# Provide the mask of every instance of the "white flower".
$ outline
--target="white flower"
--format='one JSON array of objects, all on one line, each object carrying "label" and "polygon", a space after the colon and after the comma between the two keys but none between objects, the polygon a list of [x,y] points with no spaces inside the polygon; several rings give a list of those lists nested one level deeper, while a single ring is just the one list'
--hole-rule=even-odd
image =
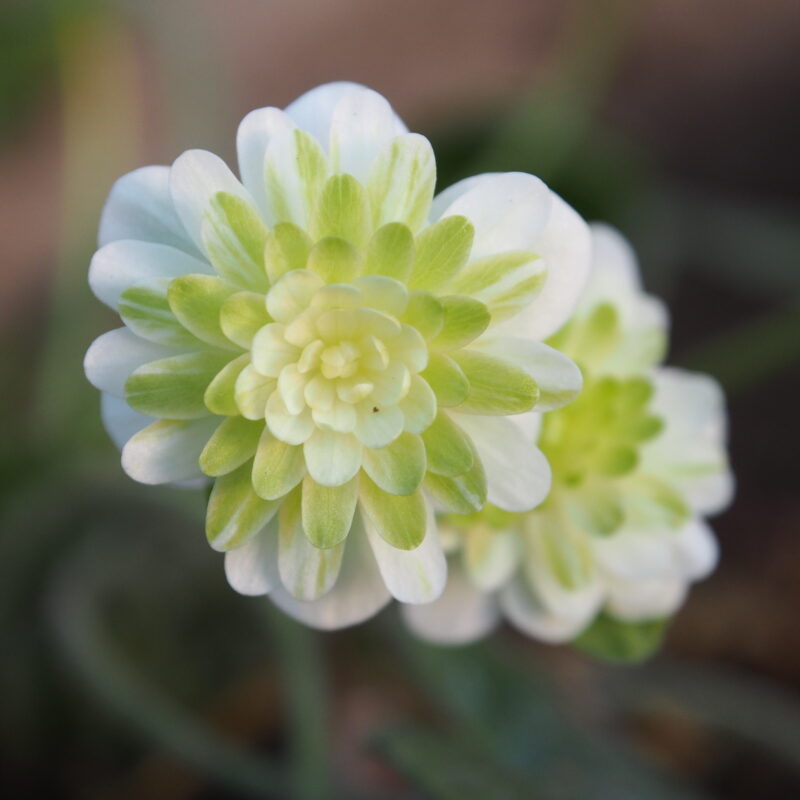
[{"label": "white flower", "polygon": [[232,586],[244,594],[266,594],[290,614],[317,627],[334,628],[366,619],[393,597],[405,603],[430,603],[443,590],[447,570],[430,501],[454,511],[476,511],[487,501],[516,510],[531,509],[547,492],[550,476],[546,460],[518,432],[532,411],[557,407],[578,394],[581,373],[571,361],[539,340],[553,333],[571,313],[588,272],[590,233],[578,215],[533,176],[517,173],[482,175],[460,183],[434,198],[435,160],[428,140],[408,131],[382,96],[351,83],[320,86],[287,107],[255,110],[242,121],[237,138],[241,182],[218,157],[198,149],[182,154],[171,167],[147,167],[126,175],[113,187],[100,223],[100,247],[91,264],[90,285],[99,298],[119,312],[125,326],[101,336],[86,353],[86,375],[103,392],[102,415],[130,476],[146,484],[214,481],[206,521],[211,546],[226,553],[225,571]]},{"label": "white flower", "polygon": [[467,517],[448,516],[441,526],[451,553],[450,581],[443,595],[430,606],[403,610],[409,623],[418,634],[437,641],[461,642],[480,637],[494,626],[502,611],[517,628],[546,642],[567,642],[582,633],[601,614],[624,623],[658,620],[673,614],[683,601],[689,584],[707,575],[717,563],[717,543],[704,518],[726,508],[734,489],[726,452],[726,418],[722,393],[711,377],[660,366],[667,344],[667,313],[662,304],[642,291],[634,254],[621,235],[606,226],[593,227],[593,267],[587,287],[571,320],[549,341],[581,365],[585,382],[582,394],[574,403],[543,418],[537,442],[553,468],[553,489],[541,507],[526,514],[511,514],[491,507]]}]

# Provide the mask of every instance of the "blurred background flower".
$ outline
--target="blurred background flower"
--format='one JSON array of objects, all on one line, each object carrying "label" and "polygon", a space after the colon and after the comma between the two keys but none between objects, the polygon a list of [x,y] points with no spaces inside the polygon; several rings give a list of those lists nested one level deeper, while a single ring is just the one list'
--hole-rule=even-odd
[{"label": "blurred background flower", "polygon": [[[0,264],[4,430],[0,442],[1,785],[7,796],[151,798],[354,797],[735,798],[795,797],[800,789],[800,638],[796,619],[800,566],[796,407],[800,337],[797,117],[800,10],[795,0],[546,2],[538,0],[449,0],[227,1],[7,0],[0,11]],[[259,603],[232,594],[202,536],[202,496],[129,484],[99,423],[96,396],[79,367],[87,344],[114,321],[92,298],[85,280],[102,202],[116,176],[147,163],[169,163],[187,147],[204,147],[232,160],[235,126],[251,107],[284,104],[311,86],[340,77],[365,82],[388,96],[410,126],[433,139],[441,187],[476,172],[509,169],[535,172],[588,218],[608,220],[624,232],[640,255],[646,288],[668,300],[673,321],[670,363],[714,374],[728,394],[738,500],[715,524],[723,560],[668,629],[663,654],[636,669],[607,666],[562,648],[538,645],[503,628],[484,645],[444,650],[411,642],[390,609],[362,628],[334,635],[309,634]]]}]

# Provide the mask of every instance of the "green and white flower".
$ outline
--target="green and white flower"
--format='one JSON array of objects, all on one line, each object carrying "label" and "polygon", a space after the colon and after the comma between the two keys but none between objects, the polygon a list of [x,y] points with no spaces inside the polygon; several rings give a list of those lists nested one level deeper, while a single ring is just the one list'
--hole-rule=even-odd
[{"label": "green and white flower", "polygon": [[490,507],[466,517],[446,516],[440,525],[451,564],[447,590],[434,604],[403,610],[411,627],[426,639],[459,643],[480,637],[494,626],[502,612],[519,629],[545,642],[568,642],[585,631],[600,613],[624,624],[665,619],[681,605],[689,584],[709,574],[717,560],[717,543],[704,517],[722,511],[732,498],[733,482],[726,455],[726,418],[722,393],[711,377],[660,366],[667,344],[667,312],[660,302],[642,292],[635,256],[626,241],[612,228],[593,226],[593,266],[586,290],[572,319],[549,342],[570,356],[581,366],[585,381],[582,395],[571,405],[542,418],[537,442],[553,468],[553,489],[539,509],[521,515]]},{"label": "green and white flower", "polygon": [[364,620],[394,597],[405,603],[429,603],[443,591],[447,573],[431,503],[456,512],[478,511],[487,500],[512,511],[533,508],[550,488],[550,466],[523,432],[537,411],[558,407],[577,395],[582,379],[575,363],[541,341],[562,325],[572,311],[588,274],[591,243],[587,224],[536,177],[519,173],[481,175],[461,182],[434,198],[435,162],[429,140],[407,130],[383,96],[351,83],[318,86],[282,111],[271,107],[254,111],[241,122],[237,139],[240,181],[219,158],[206,151],[187,151],[169,167],[145,167],[117,181],[101,216],[99,248],[90,267],[90,284],[97,297],[120,313],[124,326],[95,340],[84,363],[89,380],[102,391],[102,416],[130,477],[147,484],[213,481],[207,513],[207,537],[213,548],[226,552],[225,570],[232,587],[245,594],[268,594],[282,609],[313,626],[333,628]]}]

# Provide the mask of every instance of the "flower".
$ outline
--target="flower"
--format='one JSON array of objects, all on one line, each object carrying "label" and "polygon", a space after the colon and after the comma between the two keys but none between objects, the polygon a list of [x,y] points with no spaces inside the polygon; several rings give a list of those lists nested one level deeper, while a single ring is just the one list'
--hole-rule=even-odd
[{"label": "flower", "polygon": [[266,594],[289,614],[317,627],[336,628],[370,617],[393,597],[404,603],[432,602],[443,590],[447,571],[430,499],[453,511],[477,511],[487,501],[516,510],[532,508],[549,487],[549,466],[534,447],[523,444],[519,433],[532,409],[556,408],[578,394],[582,377],[573,362],[541,341],[563,323],[575,305],[589,267],[589,228],[574,211],[531,174],[485,174],[460,182],[434,198],[435,160],[429,140],[407,130],[383,96],[355,84],[335,83],[313,89],[283,111],[264,107],[245,116],[237,133],[240,182],[217,156],[197,149],[182,154],[171,167],[145,167],[122,177],[112,189],[100,222],[99,245],[89,272],[94,294],[120,314],[124,326],[98,337],[85,356],[88,379],[102,391],[102,416],[130,477],[147,484],[213,481],[205,524],[211,547],[226,552],[225,569],[230,584],[243,594]]},{"label": "flower", "polygon": [[584,374],[584,390],[575,402],[542,418],[537,442],[553,469],[553,488],[542,506],[527,514],[512,514],[490,506],[467,517],[446,516],[441,525],[452,563],[447,590],[433,605],[404,610],[409,625],[423,637],[441,641],[469,641],[491,630],[502,611],[517,628],[545,642],[571,641],[601,619],[625,624],[659,620],[672,615],[684,599],[689,584],[709,574],[717,560],[717,543],[704,517],[722,511],[732,498],[733,483],[726,456],[726,421],[722,392],[711,377],[660,366],[667,344],[667,313],[662,303],[642,292],[634,253],[619,233],[604,225],[592,227],[593,265],[588,284],[572,319],[549,342],[576,360]]}]

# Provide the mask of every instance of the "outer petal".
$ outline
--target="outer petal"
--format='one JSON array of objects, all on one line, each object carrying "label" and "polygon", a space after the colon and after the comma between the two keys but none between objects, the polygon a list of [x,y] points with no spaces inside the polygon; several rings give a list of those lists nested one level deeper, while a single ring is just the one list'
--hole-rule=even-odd
[{"label": "outer petal", "polygon": [[551,193],[550,214],[544,229],[529,248],[541,256],[547,268],[547,276],[541,289],[530,304],[514,317],[491,329],[494,333],[543,340],[555,332],[569,319],[575,308],[589,273],[591,257],[591,239],[588,226],[578,214],[555,193]]},{"label": "outer petal", "polygon": [[362,90],[366,88],[360,84],[347,81],[340,81],[320,85],[302,95],[294,101],[285,109],[285,113],[294,121],[296,125],[314,136],[323,147],[327,149],[330,133],[331,121],[335,107],[341,98],[354,90]]},{"label": "outer petal", "polygon": [[207,151],[196,149],[187,151],[178,157],[171,168],[169,186],[175,209],[186,230],[198,246],[202,249],[202,223],[204,214],[216,192],[225,192],[238,197],[253,207],[257,207],[255,201],[223,161],[215,155]]},{"label": "outer petal", "polygon": [[200,255],[199,251],[187,234],[174,208],[169,188],[170,170],[167,166],[148,166],[133,171],[119,178],[112,188],[101,215],[98,239],[101,247],[113,241],[131,239],[162,244],[174,247],[193,255]]},{"label": "outer petal", "polygon": [[122,451],[122,466],[126,473],[135,480],[147,484],[159,484],[203,478],[198,462],[200,454],[219,423],[219,418],[210,416],[202,419],[187,421],[174,421],[160,420],[150,425],[129,439]]},{"label": "outer petal", "polygon": [[370,544],[385,584],[393,596],[398,600],[405,603],[428,603],[440,596],[445,586],[447,575],[447,563],[440,543],[433,512],[428,503],[427,511],[428,519],[426,535],[421,544],[413,550],[401,550],[386,542],[365,518],[365,525]]},{"label": "outer petal", "polygon": [[444,591],[438,599],[430,603],[418,605],[402,605],[401,612],[406,623],[413,632],[422,639],[440,644],[461,645],[476,641],[491,632],[498,622],[499,616],[496,599],[492,594],[480,590],[473,585],[463,570],[452,560],[448,566],[449,577]]},{"label": "outer petal", "polygon": [[330,125],[329,142],[333,171],[351,174],[362,183],[366,181],[371,165],[380,151],[395,137],[407,132],[407,128],[395,113],[387,100],[375,91],[365,88],[355,88],[343,94],[334,107]]},{"label": "outer petal", "polygon": [[143,339],[137,336],[127,328],[121,327],[101,335],[91,344],[84,359],[84,368],[87,378],[96,388],[121,398],[125,397],[125,383],[133,371],[144,364],[181,353],[179,349],[166,347]]},{"label": "outer petal", "polygon": [[503,509],[517,512],[528,511],[540,504],[549,492],[551,484],[551,472],[549,463],[530,437],[526,436],[524,428],[526,423],[518,424],[515,417],[476,417],[464,414],[453,414],[454,419],[469,434],[473,441],[486,471],[489,501]]},{"label": "outer petal", "polygon": [[208,263],[192,256],[183,251],[167,245],[134,240],[116,240],[99,249],[92,258],[89,273],[89,283],[92,290],[99,299],[111,308],[117,309],[121,293],[130,286],[156,278],[173,278],[188,274],[198,273],[213,274],[213,270]]},{"label": "outer petal", "polygon": [[358,514],[356,514],[352,528],[347,538],[340,572],[336,584],[327,594],[315,601],[303,602],[294,598],[281,586],[277,586],[268,596],[283,611],[299,621],[319,629],[328,630],[337,629],[360,623],[374,615],[390,601],[391,597],[382,579]]},{"label": "outer petal", "polygon": [[505,251],[520,250],[531,250],[542,253],[534,246],[550,215],[551,194],[544,183],[534,176],[524,173],[490,173],[469,178],[454,185],[434,199],[432,214],[434,220],[455,215],[466,216],[476,229],[472,250],[472,259]]},{"label": "outer petal", "polygon": [[134,435],[156,420],[137,412],[130,408],[125,400],[107,393],[103,392],[101,396],[101,419],[111,439],[118,448],[122,449],[127,441]]},{"label": "outer petal", "polygon": [[268,212],[265,188],[264,159],[269,141],[276,132],[293,128],[295,124],[287,114],[276,108],[268,107],[254,110],[246,115],[240,123],[237,133],[237,152],[240,176],[243,184],[253,197],[258,208],[264,218],[268,218]]},{"label": "outer petal", "polygon": [[711,528],[702,519],[695,519],[686,524],[679,532],[672,534],[675,538],[673,543],[676,565],[683,576],[693,581],[704,578],[714,570],[719,558],[719,545]]},{"label": "outer petal", "polygon": [[277,566],[278,532],[277,518],[276,517],[258,534],[246,542],[243,546],[227,552],[225,556],[225,572],[229,585],[241,594],[252,596],[264,595],[278,584]]},{"label": "outer petal", "polygon": [[674,576],[659,579],[622,581],[618,580],[609,585],[606,607],[610,614],[627,621],[641,621],[669,616],[675,612],[684,601],[687,590],[687,582]]}]

